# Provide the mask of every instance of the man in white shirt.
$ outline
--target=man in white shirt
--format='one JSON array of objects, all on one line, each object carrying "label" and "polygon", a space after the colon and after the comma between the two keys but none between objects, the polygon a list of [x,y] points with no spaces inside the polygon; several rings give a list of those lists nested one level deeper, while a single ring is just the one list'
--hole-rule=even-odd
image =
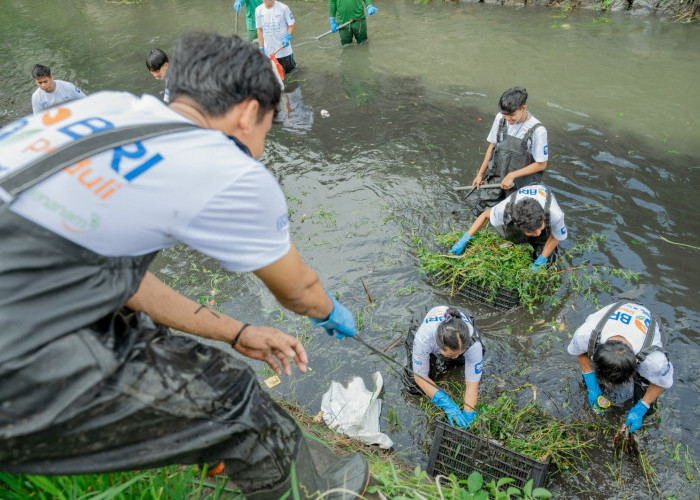
[{"label": "man in white shirt", "polygon": [[81,89],[71,83],[65,81],[53,79],[50,68],[44,65],[36,64],[32,71],[32,75],[38,87],[33,94],[31,99],[33,112],[35,114],[54,106],[71,100],[84,98],[85,94]]},{"label": "man in white shirt", "polygon": [[451,249],[450,253],[459,255],[463,252],[466,246],[473,236],[489,222],[501,236],[515,243],[529,243],[534,249],[532,270],[536,270],[549,262],[553,262],[559,242],[565,240],[568,235],[564,214],[550,189],[542,184],[533,184],[520,189],[493,207],[487,209],[479,215],[470,228]]},{"label": "man in white shirt", "polygon": [[298,339],[272,327],[250,324],[185,298],[147,270],[156,252],[180,242],[219,262],[229,272],[253,272],[284,307],[308,317],[312,324],[339,338],[355,335],[354,315],[323,287],[317,274],[304,264],[290,238],[285,195],[273,176],[259,161],[281,93],[267,58],[242,39],[194,32],[179,39],[168,72],[172,101],[168,106],[149,94],[140,97],[124,92],[103,92],[15,121],[0,130],[0,309],[3,330],[0,342],[0,470],[28,474],[77,474],[148,468],[171,464],[224,464],[226,473],[248,499],[277,499],[291,493],[295,469],[297,488],[312,492],[344,487],[362,496],[369,480],[368,463],[359,455],[338,458],[322,474],[316,469],[299,427],[260,387],[253,370],[240,358],[187,336],[170,334],[170,328],[229,344],[238,354],[268,363],[275,373],[291,375],[292,362],[305,373],[308,355]]},{"label": "man in white shirt", "polygon": [[528,94],[525,88],[515,87],[505,91],[499,100],[500,113],[496,115],[487,139],[489,143],[484,159],[476,176],[471,185],[477,188],[484,183],[490,184],[501,183],[501,189],[479,190],[479,197],[476,201],[472,212],[477,216],[487,208],[492,207],[514,190],[535,182],[540,182],[548,160],[548,148],[547,131],[540,121],[527,111],[527,102]]},{"label": "man in white shirt", "polygon": [[296,26],[294,18],[288,6],[281,2],[274,0],[265,0],[255,9],[256,25],[260,50],[268,56],[275,54],[277,60],[282,66],[286,75],[296,67],[292,52],[291,38]]}]

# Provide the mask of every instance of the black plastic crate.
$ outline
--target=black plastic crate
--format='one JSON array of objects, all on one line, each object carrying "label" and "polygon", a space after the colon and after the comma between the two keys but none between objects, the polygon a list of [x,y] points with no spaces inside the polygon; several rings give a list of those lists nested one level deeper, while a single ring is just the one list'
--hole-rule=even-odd
[{"label": "black plastic crate", "polygon": [[450,426],[442,421],[438,421],[434,441],[431,448],[428,466],[428,473],[432,476],[453,474],[459,479],[467,479],[470,474],[475,471],[480,473],[486,481],[507,477],[515,479],[513,485],[521,488],[532,478],[534,487],[543,487],[549,470],[550,458],[545,462],[541,462],[514,451],[508,449],[487,439],[475,435],[461,429]]},{"label": "black plastic crate", "polygon": [[[495,293],[477,284],[466,280],[455,284],[455,293],[487,305],[503,310],[508,310],[519,305],[520,299],[517,290],[501,288],[497,289]],[[442,281],[435,275],[428,275],[428,279],[436,286]]]}]

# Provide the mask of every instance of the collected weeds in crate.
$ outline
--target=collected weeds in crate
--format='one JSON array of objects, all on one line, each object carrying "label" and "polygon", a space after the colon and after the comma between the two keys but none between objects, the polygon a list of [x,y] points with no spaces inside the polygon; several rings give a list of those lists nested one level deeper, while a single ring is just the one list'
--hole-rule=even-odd
[{"label": "collected weeds in crate", "polygon": [[[483,301],[500,306],[509,299],[506,294],[510,292],[517,296],[518,301],[532,309],[533,305],[546,300],[557,303],[555,296],[566,276],[572,289],[581,292],[597,306],[596,291],[610,291],[609,278],[614,277],[623,279],[628,283],[637,279],[637,274],[605,266],[592,266],[582,263],[575,266],[570,263],[573,258],[596,248],[599,241],[605,239],[604,235],[595,234],[563,254],[554,266],[532,272],[531,246],[511,244],[490,228],[478,232],[459,258],[446,252],[462,235],[457,231],[425,237],[413,233],[412,239],[416,247],[421,269],[429,276],[436,286],[449,286],[451,294],[462,293],[476,287],[483,292]],[[473,298],[480,298],[472,294],[467,294]]]},{"label": "collected weeds in crate", "polygon": [[[596,438],[599,432],[598,426],[593,422],[583,422],[569,418],[557,419],[534,401],[519,406],[513,393],[532,385],[528,384],[524,386],[502,394],[494,401],[477,405],[478,415],[472,426],[468,429],[470,433],[497,443],[510,450],[540,462],[551,460],[551,464],[559,471],[567,471],[578,464],[592,462],[587,452],[599,447]],[[463,394],[463,382],[450,384],[450,393]],[[431,405],[421,405],[432,418],[436,418],[440,412]]]}]

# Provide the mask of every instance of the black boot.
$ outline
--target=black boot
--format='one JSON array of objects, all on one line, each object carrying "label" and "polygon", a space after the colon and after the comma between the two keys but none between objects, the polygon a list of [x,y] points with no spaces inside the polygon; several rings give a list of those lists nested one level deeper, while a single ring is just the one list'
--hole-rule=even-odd
[{"label": "black boot", "polygon": [[[334,489],[341,489],[363,495],[369,482],[369,467],[364,458],[358,454],[340,457],[326,449],[322,448],[312,453],[306,440],[301,438],[294,463],[294,478],[291,471],[286,479],[277,486],[246,495],[249,500],[277,500],[296,487],[300,498],[305,499],[318,498],[321,494]],[[356,499],[357,496],[341,491],[323,495],[324,500]]]}]

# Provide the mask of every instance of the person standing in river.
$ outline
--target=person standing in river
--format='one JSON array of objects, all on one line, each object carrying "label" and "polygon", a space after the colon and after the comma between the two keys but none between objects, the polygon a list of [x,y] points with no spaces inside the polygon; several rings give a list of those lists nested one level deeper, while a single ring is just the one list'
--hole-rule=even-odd
[{"label": "person standing in river", "polygon": [[[356,43],[362,43],[368,41],[367,26],[364,10],[364,5],[367,5],[367,14],[371,16],[379,10],[372,4],[372,0],[329,0],[329,4],[330,26],[333,33],[338,32],[342,46],[351,44],[354,36]],[[353,19],[352,23],[338,30],[339,25],[341,25]]]},{"label": "person standing in river", "polygon": [[0,471],[31,474],[79,474],[150,468],[169,464],[224,463],[227,474],[248,499],[277,499],[290,494],[292,488],[313,492],[342,487],[362,496],[369,479],[368,465],[360,455],[334,458],[322,474],[315,468],[309,447],[295,421],[260,388],[254,372],[242,359],[183,335],[171,335],[169,328],[228,343],[241,355],[267,362],[275,372],[290,375],[293,361],[305,373],[308,355],[299,340],[277,329],[249,324],[185,298],[147,270],[157,251],[181,242],[216,260],[229,272],[253,272],[284,307],[310,318],[311,323],[342,339],[356,334],[353,314],[322,286],[317,274],[305,265],[291,241],[285,195],[271,173],[259,161],[281,94],[268,60],[251,43],[235,38],[194,32],[179,38],[168,72],[171,102],[168,106],[150,94],[140,97],[124,92],[101,92],[38,115],[27,117],[0,128],[0,314],[3,330],[0,341]]},{"label": "person standing in river", "polygon": [[84,98],[85,94],[82,90],[72,83],[61,80],[54,80],[50,68],[40,64],[36,64],[32,71],[32,75],[38,87],[33,94],[31,100],[33,113],[36,114],[49,108],[68,101]]},{"label": "person standing in river", "polygon": [[643,418],[652,405],[663,391],[670,388],[673,383],[673,367],[662,347],[659,319],[642,305],[623,300],[607,306],[588,316],[585,322],[576,331],[568,347],[568,353],[577,356],[588,391],[588,401],[592,409],[600,411],[602,394],[597,378],[614,385],[618,385],[633,379],[634,387],[633,397],[637,402],[628,413],[625,422],[633,433],[641,427]]},{"label": "person standing in river", "polygon": [[255,12],[258,6],[262,4],[262,0],[234,0],[234,11],[238,14],[244,5],[246,8],[246,20],[247,36],[249,41],[255,41],[258,36],[257,34]]},{"label": "person standing in river", "polygon": [[268,56],[277,53],[276,58],[286,74],[294,70],[296,66],[291,45],[291,39],[296,27],[296,23],[289,7],[285,4],[276,0],[264,0],[262,4],[257,7],[255,12],[256,20],[257,34],[260,50]]},{"label": "person standing in river", "polygon": [[527,90],[521,87],[513,87],[504,92],[499,100],[500,112],[496,115],[487,139],[489,143],[485,156],[476,176],[471,185],[478,188],[483,184],[501,184],[501,189],[479,189],[473,208],[474,215],[478,216],[486,209],[494,206],[515,190],[535,182],[540,182],[548,160],[548,144],[547,131],[540,121],[527,111]]}]

